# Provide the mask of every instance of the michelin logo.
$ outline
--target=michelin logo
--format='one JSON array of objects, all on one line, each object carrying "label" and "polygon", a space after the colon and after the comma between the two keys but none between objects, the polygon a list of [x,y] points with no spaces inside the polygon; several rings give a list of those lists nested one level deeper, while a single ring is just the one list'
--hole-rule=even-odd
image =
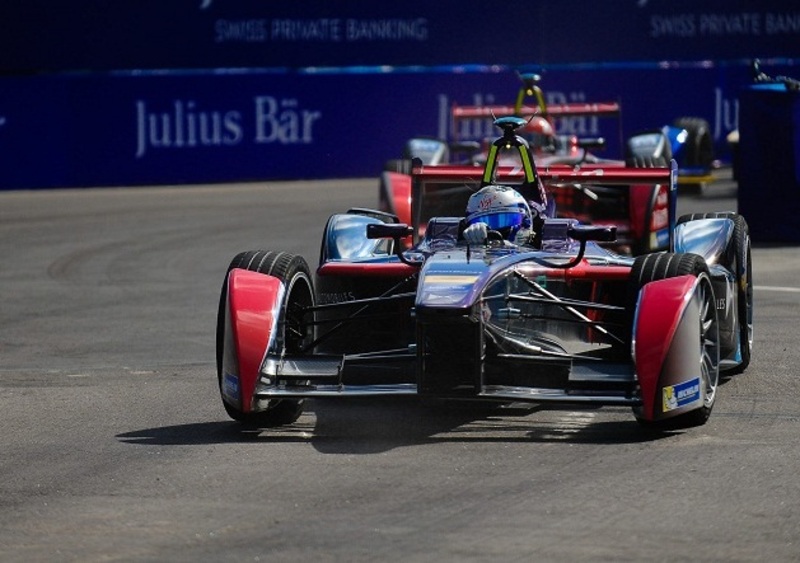
[{"label": "michelin logo", "polygon": [[690,404],[698,399],[700,395],[700,379],[696,378],[676,385],[663,387],[663,412],[668,412]]},{"label": "michelin logo", "polygon": [[238,376],[229,373],[225,373],[223,380],[222,393],[232,404],[240,405],[241,401],[241,393]]}]

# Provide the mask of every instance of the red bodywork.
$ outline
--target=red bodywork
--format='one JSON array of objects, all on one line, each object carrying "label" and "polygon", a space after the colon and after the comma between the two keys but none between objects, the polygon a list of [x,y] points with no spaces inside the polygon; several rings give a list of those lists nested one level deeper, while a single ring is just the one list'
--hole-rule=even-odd
[{"label": "red bodywork", "polygon": [[[502,105],[480,106],[452,106],[451,115],[454,141],[460,140],[464,133],[485,132],[490,139],[493,129],[492,121],[497,117],[511,115],[530,119],[535,117],[545,119],[550,125],[551,137],[555,137],[555,133],[558,129],[555,119],[564,118],[597,118],[620,117],[621,113],[620,103],[613,102],[583,103],[548,104],[545,109],[535,106],[518,106]],[[571,157],[578,163],[583,155],[583,151],[577,147],[578,138],[573,136],[570,140],[568,148],[562,148],[562,152],[556,154],[563,161]],[[537,160],[550,158],[556,155],[540,146],[533,140],[530,147]],[[477,125],[469,123],[470,120],[481,120]],[[625,165],[620,160],[617,165]],[[524,129],[520,132],[525,133]]]},{"label": "red bodywork", "polygon": [[[558,104],[547,104],[546,116],[559,117],[586,116],[615,117],[620,115],[621,107],[619,103],[613,102],[604,102],[600,103],[580,103]],[[453,119],[484,118],[493,118],[506,115],[517,115],[521,117],[526,117],[544,114],[538,106],[523,106],[518,110],[515,106],[507,105],[494,105],[490,106],[453,106],[452,111]]]},{"label": "red bodywork", "polygon": [[635,329],[634,359],[643,402],[642,417],[648,420],[654,420],[658,417],[655,408],[658,403],[659,391],[667,382],[662,381],[664,365],[687,303],[687,295],[691,295],[691,290],[697,280],[694,276],[687,275],[653,282],[644,286],[641,293]]},{"label": "red bodywork", "polygon": [[[540,167],[537,172],[544,183],[570,183],[591,182],[595,183],[629,185],[639,182],[656,184],[669,183],[671,177],[669,168],[629,168],[614,166],[588,164],[577,167],[561,164]],[[483,169],[472,166],[454,165],[438,165],[416,168],[413,172],[413,176],[424,179],[448,178],[453,179],[480,179],[483,173]],[[500,166],[497,170],[497,180],[501,182],[508,181],[514,183],[520,182],[524,176],[521,168]]]},{"label": "red bodywork", "polygon": [[252,399],[259,376],[259,372],[264,355],[273,334],[284,289],[281,281],[277,278],[260,273],[236,268],[228,274],[228,315],[225,322],[229,324],[226,334],[232,336],[232,345],[225,345],[225,355],[223,359],[224,377],[234,376],[238,378],[241,405],[236,405],[243,413],[252,412]]}]

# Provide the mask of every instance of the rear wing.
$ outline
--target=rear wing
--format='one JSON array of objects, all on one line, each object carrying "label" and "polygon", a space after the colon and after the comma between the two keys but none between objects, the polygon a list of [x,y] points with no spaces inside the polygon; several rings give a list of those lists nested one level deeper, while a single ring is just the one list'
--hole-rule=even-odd
[{"label": "rear wing", "polygon": [[456,142],[491,137],[494,130],[493,121],[497,118],[504,116],[515,116],[527,119],[539,115],[552,123],[554,119],[591,117],[589,118],[606,118],[613,117],[617,118],[616,134],[621,147],[623,142],[621,118],[621,105],[616,102],[604,102],[600,103],[582,103],[548,104],[543,108],[536,105],[524,105],[519,107],[511,105],[462,106],[454,105],[451,109],[452,140]]},{"label": "rear wing", "polygon": [[518,110],[513,105],[465,106],[453,106],[451,113],[454,120],[477,118],[493,118],[502,116],[513,115],[521,117],[529,117],[537,115],[559,117],[595,116],[602,117],[617,117],[621,115],[621,105],[616,102],[604,102],[600,103],[584,103],[548,104],[544,111],[538,106],[523,106]]},{"label": "rear wing", "polygon": [[[415,234],[433,217],[462,217],[469,196],[480,188],[484,171],[482,167],[463,165],[444,165],[426,166],[418,165],[411,170],[412,183],[411,214]],[[577,167],[566,165],[553,165],[537,169],[542,183],[551,186],[576,185],[668,185],[669,245],[670,251],[674,250],[674,230],[677,218],[677,200],[678,166],[673,159],[669,167],[640,168],[600,165],[584,165]],[[496,170],[496,183],[512,186],[519,189],[525,186],[524,172],[521,167],[501,167]],[[528,194],[522,193],[528,199],[534,199]]]}]

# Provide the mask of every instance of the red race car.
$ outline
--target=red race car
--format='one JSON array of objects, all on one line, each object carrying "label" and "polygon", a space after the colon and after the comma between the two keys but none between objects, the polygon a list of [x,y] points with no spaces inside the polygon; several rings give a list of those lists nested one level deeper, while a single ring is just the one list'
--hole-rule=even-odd
[{"label": "red race car", "polygon": [[[285,252],[253,250],[235,255],[223,280],[217,324],[218,382],[223,406],[231,418],[256,427],[290,424],[301,415],[305,399],[332,400],[346,397],[411,396],[443,400],[627,406],[640,423],[662,429],[704,424],[716,403],[720,372],[736,373],[748,367],[752,343],[752,276],[749,233],[743,217],[729,212],[675,218],[676,167],[577,170],[563,165],[539,172],[533,164],[527,142],[514,133],[526,120],[506,117],[497,122],[505,131],[492,147],[516,150],[522,159],[522,167],[416,166],[409,175],[413,200],[410,224],[379,210],[353,209],[330,216],[324,231],[318,264],[313,271],[303,257]],[[546,217],[540,183],[583,184],[598,180],[610,185],[667,185],[668,251],[634,257],[613,253],[599,244],[614,240],[615,226],[583,225],[573,219]],[[469,213],[438,215],[452,200],[469,201]],[[478,196],[461,197],[479,187]]]},{"label": "red race car", "polygon": [[[625,159],[603,159],[590,151],[606,146],[603,138],[579,138],[574,135],[556,135],[556,120],[564,118],[618,118],[621,110],[618,102],[546,104],[537,75],[522,75],[523,82],[514,105],[502,106],[453,106],[451,111],[454,139],[447,141],[425,138],[411,139],[406,146],[403,159],[389,161],[380,179],[378,208],[411,223],[410,179],[409,174],[414,159],[424,165],[460,164],[486,166],[491,144],[491,131],[495,117],[513,115],[527,120],[516,132],[527,141],[538,168],[545,171],[552,165],[571,165],[590,172],[596,164],[606,169],[613,167],[642,167],[667,166],[672,159],[669,138],[661,130],[642,133],[627,140]],[[615,250],[634,255],[666,249],[668,245],[667,200],[667,185],[634,184],[622,186],[593,182],[591,186],[584,184],[562,184],[547,181],[545,185],[558,217],[577,219],[582,222],[616,226],[618,239],[612,245]],[[513,166],[517,155],[495,154],[499,164]],[[529,98],[534,98],[535,105],[525,105]]]}]

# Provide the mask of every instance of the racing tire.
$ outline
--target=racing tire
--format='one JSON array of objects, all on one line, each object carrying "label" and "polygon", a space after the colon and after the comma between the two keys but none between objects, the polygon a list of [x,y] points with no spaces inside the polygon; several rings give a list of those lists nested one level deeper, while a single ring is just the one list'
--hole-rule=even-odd
[{"label": "racing tire", "polygon": [[703,303],[701,310],[700,351],[701,349],[701,392],[703,396],[703,406],[692,411],[667,419],[653,421],[642,418],[638,409],[634,408],[633,413],[640,425],[657,431],[679,429],[703,425],[708,420],[715,402],[720,378],[719,361],[720,339],[717,312],[713,288],[707,264],[702,256],[690,253],[654,253],[637,257],[631,270],[630,283],[630,292],[633,299],[633,310],[641,288],[649,282],[685,275],[693,275],[699,278],[701,296]]},{"label": "racing tire", "polygon": [[[285,252],[257,250],[243,252],[236,255],[229,265],[221,291],[216,330],[216,353],[218,384],[222,394],[222,371],[228,275],[232,269],[238,268],[270,275],[281,279],[287,287],[285,301],[280,312],[284,317],[282,338],[284,349],[291,353],[298,353],[308,333],[301,329],[301,320],[291,312],[299,306],[309,306],[314,304],[314,294],[310,271],[305,259],[300,256]],[[302,414],[305,404],[305,400],[285,399],[274,399],[269,401],[266,410],[244,413],[223,400],[223,405],[228,415],[233,419],[249,426],[262,427],[274,427],[294,423]]]},{"label": "racing tire", "polygon": [[688,134],[687,140],[684,148],[685,153],[684,166],[692,168],[709,168],[713,165],[714,155],[713,141],[709,124],[705,119],[697,117],[680,117],[673,122],[673,126],[686,130]]},{"label": "racing tire", "polygon": [[647,134],[655,134],[660,135],[661,140],[657,148],[658,155],[650,154],[644,154],[630,145],[632,139],[629,139],[625,149],[625,159],[627,167],[640,168],[668,167],[673,157],[671,147],[669,141],[664,133],[660,131],[644,131],[634,137]]},{"label": "racing tire", "polygon": [[723,264],[737,277],[737,318],[740,334],[740,348],[741,362],[734,368],[726,372],[733,375],[744,372],[747,368],[751,360],[753,341],[753,293],[751,247],[751,241],[749,227],[744,217],[734,212],[711,212],[709,213],[696,213],[683,215],[676,221],[678,225],[686,222],[700,219],[717,218],[731,219],[734,223],[734,230],[729,249],[726,251],[727,263]]}]

